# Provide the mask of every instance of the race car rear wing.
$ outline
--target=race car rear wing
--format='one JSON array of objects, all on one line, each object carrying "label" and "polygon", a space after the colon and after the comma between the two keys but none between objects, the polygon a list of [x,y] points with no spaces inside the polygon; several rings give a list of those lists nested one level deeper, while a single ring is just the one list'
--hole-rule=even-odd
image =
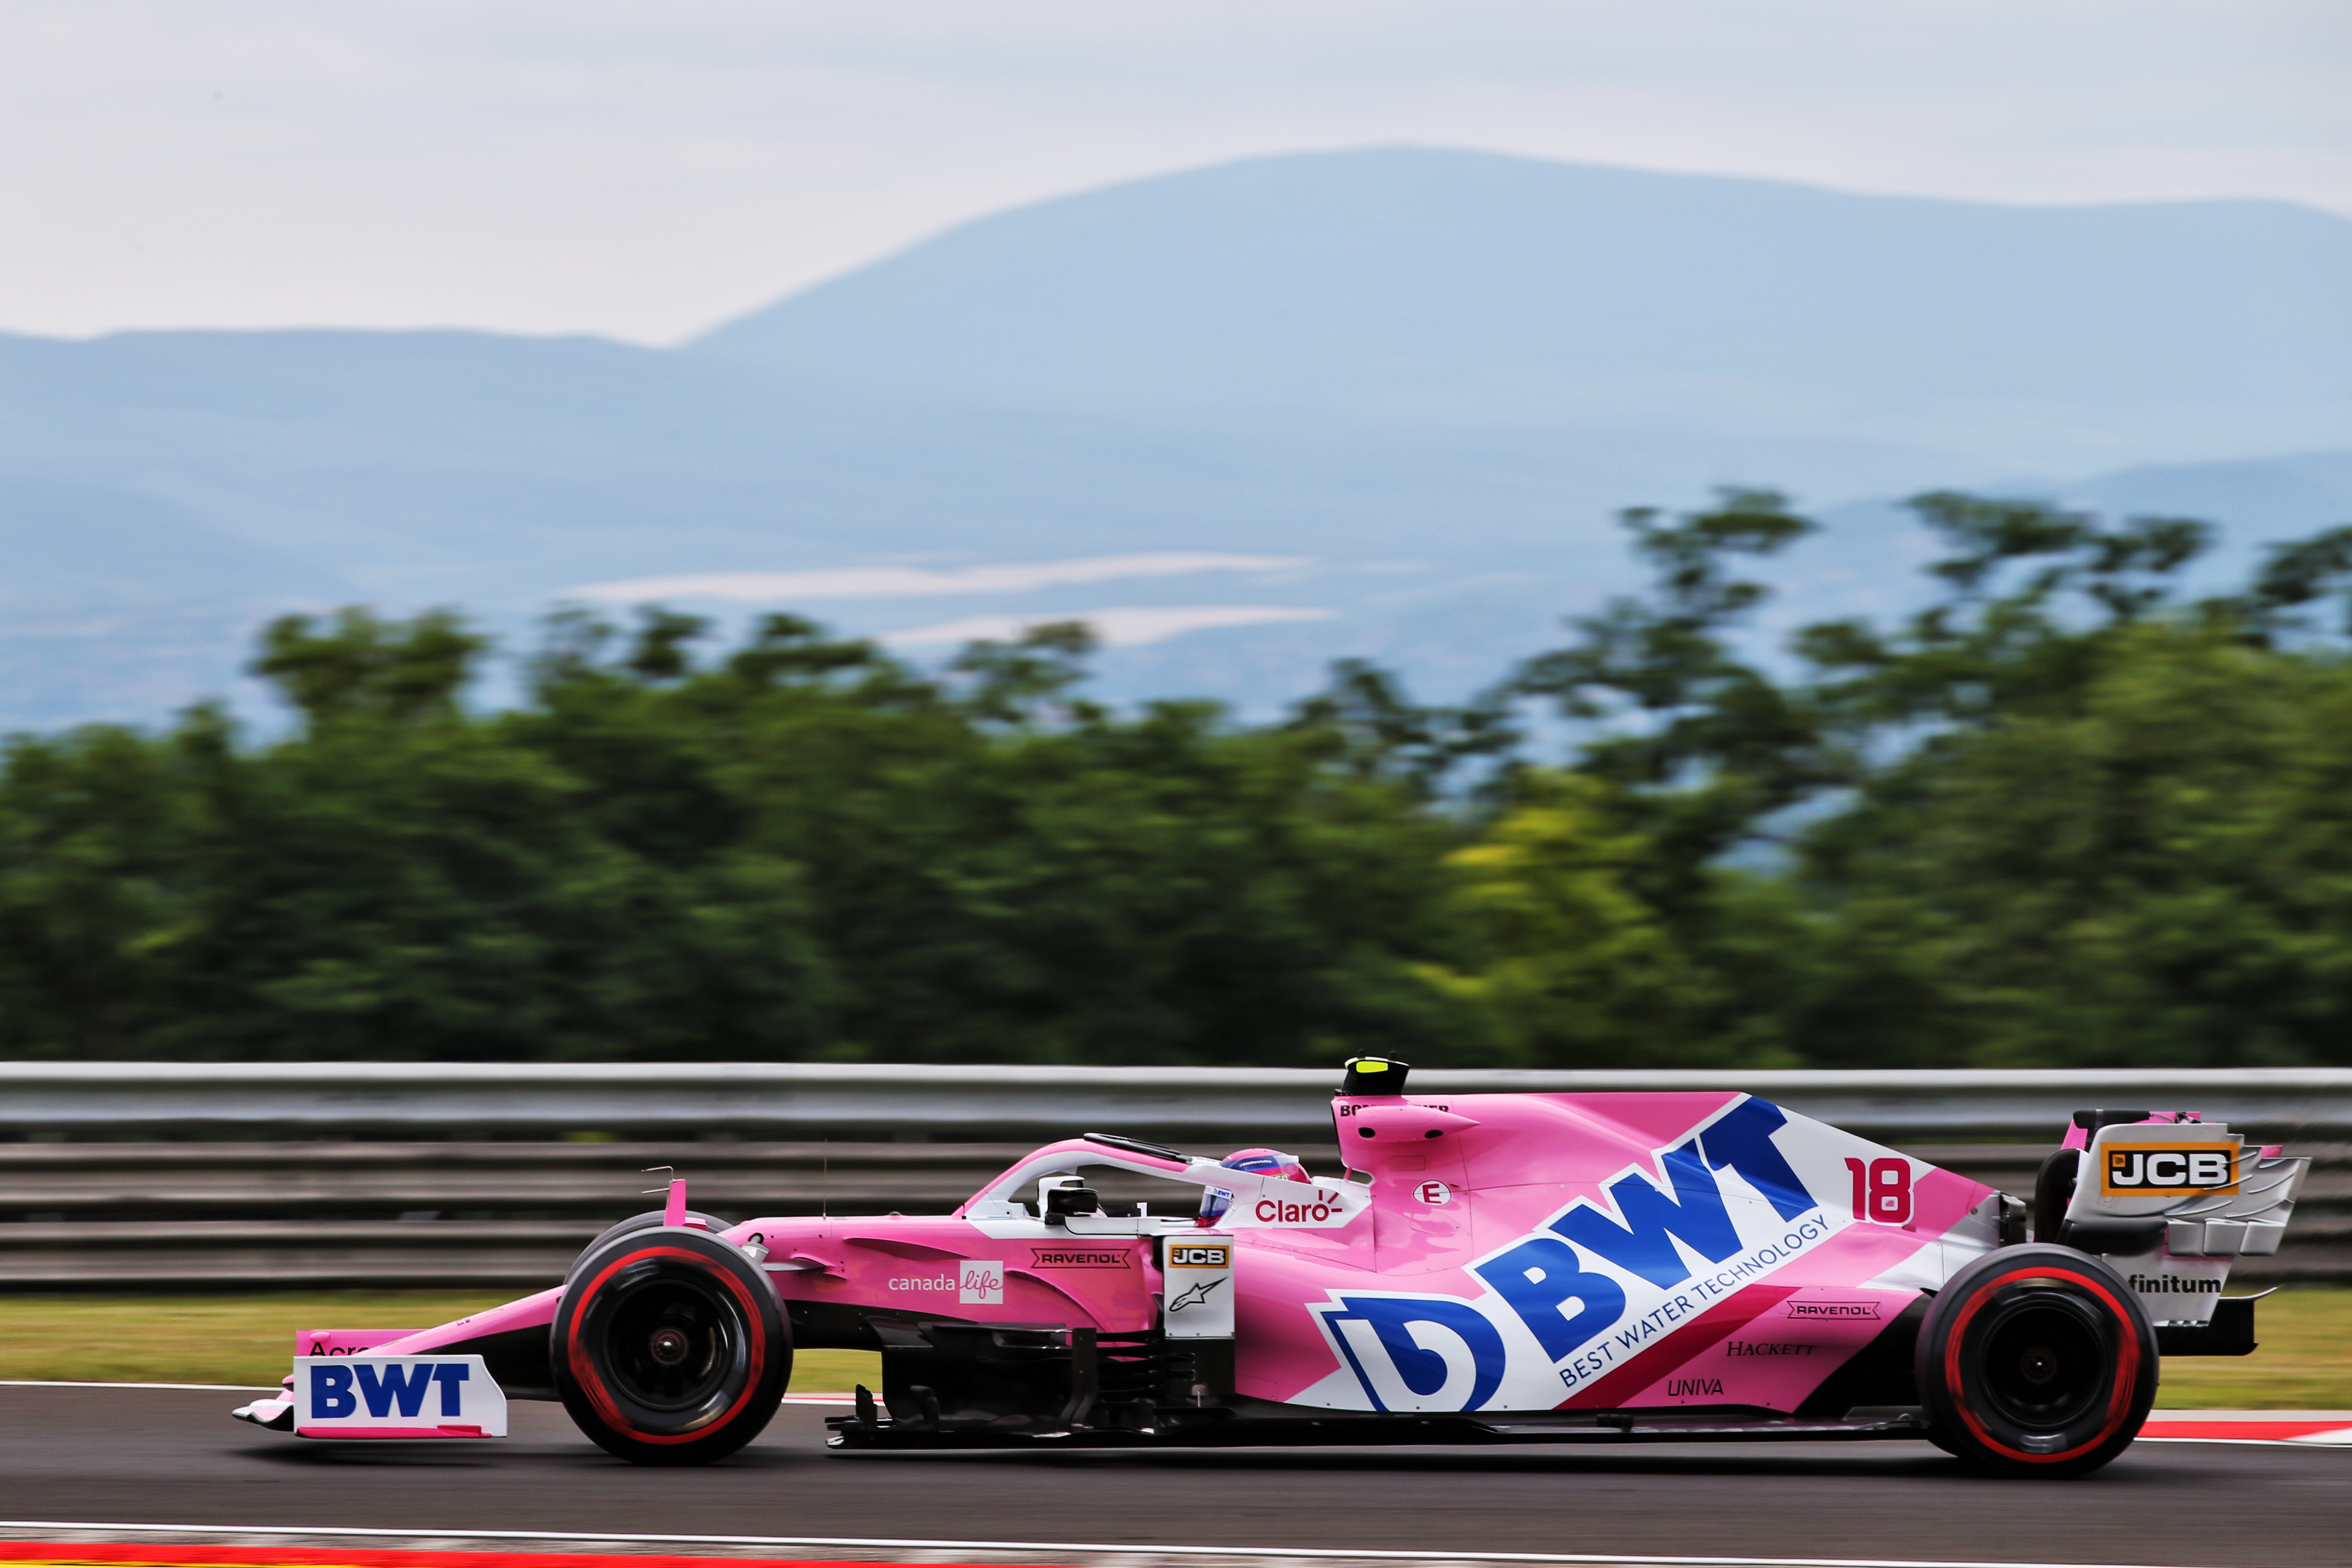
[{"label": "race car rear wing", "polygon": [[2203,1121],[2196,1113],[2096,1110],[2076,1113],[2064,1147],[2046,1160],[2036,1187],[2036,1237],[2106,1257],[2139,1297],[2168,1354],[2244,1354],[2254,1349],[2252,1297],[2225,1298],[2221,1293],[2234,1258],[2276,1254],[2309,1166],[2307,1158],[2284,1156],[2279,1146],[2249,1146],[2224,1123]]}]

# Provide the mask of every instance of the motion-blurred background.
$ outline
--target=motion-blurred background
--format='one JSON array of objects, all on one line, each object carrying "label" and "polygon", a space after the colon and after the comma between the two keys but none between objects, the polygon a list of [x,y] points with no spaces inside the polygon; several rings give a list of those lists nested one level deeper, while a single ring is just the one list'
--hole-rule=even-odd
[{"label": "motion-blurred background", "polygon": [[[1377,1050],[1433,1068],[2352,1068],[2352,23],[2326,4],[1359,4],[278,5],[98,3],[0,15],[0,1057],[45,1062],[764,1062],[1305,1067]],[[162,1143],[97,1168],[26,1144],[9,1185],[21,1283],[88,1281],[100,1225],[282,1223],[261,1166],[199,1178]],[[362,1199],[353,1175],[311,1217],[587,1226],[586,1200]],[[325,1126],[21,1109],[13,1140],[247,1139]],[[747,1166],[806,1173],[802,1125]],[[609,1113],[556,1131],[636,1139]]]}]

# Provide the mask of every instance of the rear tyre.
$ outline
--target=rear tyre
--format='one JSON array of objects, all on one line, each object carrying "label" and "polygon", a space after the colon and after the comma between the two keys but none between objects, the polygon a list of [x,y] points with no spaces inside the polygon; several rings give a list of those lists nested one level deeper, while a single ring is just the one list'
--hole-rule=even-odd
[{"label": "rear tyre", "polygon": [[640,1464],[677,1466],[707,1463],[734,1452],[762,1431],[780,1405],[792,1369],[789,1329],[777,1297],[762,1273],[740,1250],[699,1230],[656,1226],[618,1236],[581,1260],[561,1300],[549,1341],[554,1384],[567,1410],[584,1434],[614,1456]]},{"label": "rear tyre", "polygon": [[2084,1475],[2114,1459],[2137,1435],[2156,1395],[2159,1362],[2155,1332],[2136,1294],[2105,1260],[2058,1246],[2035,1243],[1998,1249],[1967,1265],[1936,1295],[1922,1328],[1914,1363],[1917,1384],[1937,1443],[1978,1469],[2006,1476],[2057,1479]]}]

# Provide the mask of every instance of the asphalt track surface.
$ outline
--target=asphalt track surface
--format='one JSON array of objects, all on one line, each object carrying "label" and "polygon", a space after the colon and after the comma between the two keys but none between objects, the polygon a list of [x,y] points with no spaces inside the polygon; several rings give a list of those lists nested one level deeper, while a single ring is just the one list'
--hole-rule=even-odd
[{"label": "asphalt track surface", "polygon": [[248,1395],[216,1391],[0,1386],[0,1520],[120,1523],[876,1538],[1395,1552],[1502,1552],[2055,1563],[2329,1566],[2352,1563],[2352,1448],[2144,1441],[2097,1476],[2077,1482],[2009,1482],[1973,1478],[1924,1443],[1710,1445],[890,1455],[827,1453],[822,1422],[835,1406],[785,1405],[763,1438],[726,1463],[688,1471],[634,1468],[581,1438],[558,1405],[515,1403],[504,1442],[329,1445],[256,1429],[227,1417]]}]

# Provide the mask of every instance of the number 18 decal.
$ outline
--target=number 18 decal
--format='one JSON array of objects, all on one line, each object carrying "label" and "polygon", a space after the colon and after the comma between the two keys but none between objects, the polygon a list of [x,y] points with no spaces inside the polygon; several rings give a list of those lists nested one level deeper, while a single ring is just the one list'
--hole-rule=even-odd
[{"label": "number 18 decal", "polygon": [[1913,1214],[1912,1173],[1908,1161],[1887,1156],[1868,1162],[1850,1156],[1843,1161],[1853,1179],[1853,1218],[1899,1226],[1909,1222]]}]

